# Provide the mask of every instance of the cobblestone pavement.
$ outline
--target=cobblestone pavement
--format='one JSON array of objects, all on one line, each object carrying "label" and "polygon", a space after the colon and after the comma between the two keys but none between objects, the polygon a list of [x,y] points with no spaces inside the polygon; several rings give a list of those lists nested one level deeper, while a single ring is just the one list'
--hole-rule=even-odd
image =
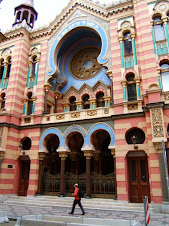
[{"label": "cobblestone pavement", "polygon": [[[70,212],[70,208],[64,207],[60,207],[54,206],[56,207],[50,207],[34,206],[32,202],[32,206],[26,205],[17,205],[5,204],[1,203],[0,206],[0,210],[7,211],[7,214],[8,218],[12,218],[17,219],[17,217],[26,215],[35,214],[53,215],[58,216],[69,216],[68,212]],[[91,218],[104,218],[111,219],[109,218],[120,219],[136,220],[138,221],[140,226],[145,225],[144,222],[144,213],[142,212],[135,211],[135,212],[119,210],[105,210],[89,209],[85,209],[86,213],[85,216],[81,216],[81,212],[79,208],[80,207],[76,207],[74,214],[75,218],[77,216]],[[151,217],[150,226],[154,225],[159,226],[169,226],[169,214],[159,214],[151,212],[150,215]],[[4,225],[8,226],[8,222]]]}]

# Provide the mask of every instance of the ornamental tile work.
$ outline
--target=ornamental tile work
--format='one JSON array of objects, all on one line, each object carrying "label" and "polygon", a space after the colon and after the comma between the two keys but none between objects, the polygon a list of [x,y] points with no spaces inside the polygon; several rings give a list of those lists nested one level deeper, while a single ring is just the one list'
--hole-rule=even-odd
[{"label": "ornamental tile work", "polygon": [[163,124],[162,114],[161,109],[152,109],[151,112],[152,118],[153,130],[153,134],[155,138],[162,137],[164,137]]}]

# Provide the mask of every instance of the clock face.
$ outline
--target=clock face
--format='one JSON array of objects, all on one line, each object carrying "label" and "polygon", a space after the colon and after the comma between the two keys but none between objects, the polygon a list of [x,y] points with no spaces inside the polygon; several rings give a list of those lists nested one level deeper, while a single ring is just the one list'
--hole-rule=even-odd
[{"label": "clock face", "polygon": [[102,67],[97,61],[97,58],[99,54],[99,50],[95,48],[88,48],[84,49],[75,54],[71,61],[71,67],[70,65],[71,70],[71,74],[75,77],[81,79],[88,79],[92,77],[93,77],[99,73]]}]

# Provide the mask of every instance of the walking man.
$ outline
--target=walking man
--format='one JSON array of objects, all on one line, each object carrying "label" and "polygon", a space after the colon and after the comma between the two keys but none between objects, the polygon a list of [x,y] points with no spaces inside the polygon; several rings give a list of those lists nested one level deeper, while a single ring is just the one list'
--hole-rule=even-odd
[{"label": "walking man", "polygon": [[75,190],[74,188],[74,192],[73,196],[75,197],[72,208],[71,212],[68,214],[73,214],[75,209],[75,206],[78,204],[81,209],[82,213],[81,215],[84,215],[85,213],[85,212],[81,203],[81,199],[78,195],[79,190],[78,185],[79,184],[75,184],[74,186]]}]

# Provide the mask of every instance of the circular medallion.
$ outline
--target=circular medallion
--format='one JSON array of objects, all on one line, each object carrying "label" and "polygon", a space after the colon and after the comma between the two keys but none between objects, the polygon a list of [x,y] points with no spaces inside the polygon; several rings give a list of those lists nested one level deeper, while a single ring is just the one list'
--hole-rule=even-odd
[{"label": "circular medallion", "polygon": [[93,77],[99,73],[102,67],[97,61],[97,58],[99,54],[99,50],[95,48],[86,48],[88,49],[84,49],[75,54],[71,61],[71,67],[70,65],[71,74],[75,77],[81,79],[88,79],[92,77]]}]

